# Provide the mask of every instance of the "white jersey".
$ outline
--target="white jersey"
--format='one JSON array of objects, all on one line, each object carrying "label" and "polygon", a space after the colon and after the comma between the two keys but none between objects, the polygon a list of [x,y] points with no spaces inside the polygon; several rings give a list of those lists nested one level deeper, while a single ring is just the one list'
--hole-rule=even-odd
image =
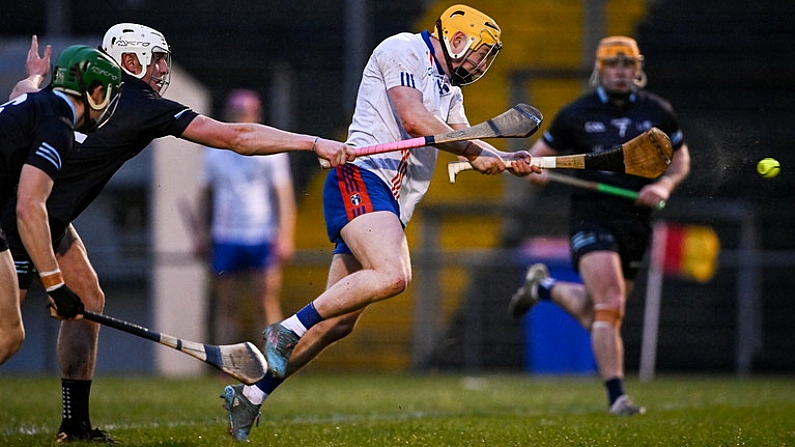
[{"label": "white jersey", "polygon": [[[422,93],[425,107],[448,124],[467,124],[460,87],[451,86],[448,76],[443,74],[433,55],[428,32],[418,34],[402,33],[387,38],[375,48],[365,68],[359,89],[356,106],[346,143],[354,147],[362,147],[412,138],[401,126],[393,109],[387,93],[390,88],[401,86],[414,87]],[[358,157],[353,163],[376,174],[388,185],[400,207],[400,219],[404,226],[409,222],[416,206],[427,191],[436,165],[438,150],[432,146],[414,149],[362,157]]]},{"label": "white jersey", "polygon": [[272,239],[278,226],[278,210],[275,206],[275,186],[291,182],[289,158],[285,152],[266,156],[244,156],[229,150],[205,148],[205,152],[202,184],[213,190],[213,219],[211,231],[213,241],[218,242],[246,244],[258,244]]}]

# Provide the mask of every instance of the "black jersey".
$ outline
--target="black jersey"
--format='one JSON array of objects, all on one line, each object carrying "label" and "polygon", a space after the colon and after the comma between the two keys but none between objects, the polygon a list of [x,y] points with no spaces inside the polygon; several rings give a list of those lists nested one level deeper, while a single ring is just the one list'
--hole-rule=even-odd
[{"label": "black jersey", "polygon": [[4,207],[15,200],[15,193],[23,165],[27,164],[37,167],[54,179],[73,149],[75,112],[65,94],[47,89],[36,93],[22,95],[0,106],[0,182],[0,203]]},{"label": "black jersey", "polygon": [[[71,154],[55,177],[53,188],[47,202],[53,241],[60,240],[66,227],[86,209],[100,193],[106,184],[124,163],[144,150],[154,139],[170,135],[179,137],[198,114],[188,107],[161,97],[147,83],[123,73],[123,83],[117,108],[105,125],[88,135],[69,131],[69,142],[75,141]],[[15,258],[23,259],[26,254],[16,227],[15,200],[13,196],[3,210],[2,225]]]},{"label": "black jersey", "polygon": [[[545,143],[562,154],[596,153],[610,149],[631,139],[654,127],[661,129],[670,137],[675,151],[683,145],[683,139],[677,118],[670,104],[658,96],[642,90],[632,94],[624,106],[619,107],[608,101],[603,90],[598,89],[593,92],[583,96],[563,108],[557,115],[543,137]],[[626,218],[639,218],[648,223],[651,213],[651,208],[635,206],[633,202],[624,198],[608,196],[596,191],[574,187],[572,191],[571,218],[575,222],[586,216],[603,219]],[[577,170],[576,175],[581,178],[630,189],[638,190],[654,180],[625,174],[603,171]]]},{"label": "black jersey", "polygon": [[103,127],[88,135],[77,134],[77,143],[69,160],[58,175],[47,204],[49,215],[65,224],[72,223],[100,193],[106,184],[124,163],[141,152],[156,138],[168,136],[179,137],[198,114],[186,106],[161,97],[147,83],[123,73],[123,86],[118,106],[114,114]]}]

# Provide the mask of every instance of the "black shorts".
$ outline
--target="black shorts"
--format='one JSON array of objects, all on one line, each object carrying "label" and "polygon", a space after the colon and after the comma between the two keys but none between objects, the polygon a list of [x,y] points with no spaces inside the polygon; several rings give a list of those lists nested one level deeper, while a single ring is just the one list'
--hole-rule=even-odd
[{"label": "black shorts", "polygon": [[583,255],[596,251],[612,251],[618,253],[620,257],[624,278],[628,280],[635,280],[651,240],[651,228],[639,221],[624,221],[600,222],[595,219],[584,219],[577,222],[573,222],[570,229],[570,244],[572,263],[573,268],[578,271],[579,262]]},{"label": "black shorts", "polygon": [[2,228],[0,228],[0,252],[5,251],[9,249],[9,246]]}]

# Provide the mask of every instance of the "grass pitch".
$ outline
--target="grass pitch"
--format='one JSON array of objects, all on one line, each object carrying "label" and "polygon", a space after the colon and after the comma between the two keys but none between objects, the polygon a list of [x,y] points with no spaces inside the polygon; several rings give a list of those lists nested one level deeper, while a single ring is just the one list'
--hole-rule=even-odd
[{"label": "grass pitch", "polygon": [[[647,414],[633,417],[615,417],[607,415],[604,391],[597,377],[542,377],[524,374],[465,375],[461,374],[418,375],[374,373],[325,373],[309,371],[292,378],[263,405],[263,419],[250,436],[252,445],[283,446],[723,446],[795,446],[795,379],[788,377],[681,376],[663,377],[647,384],[629,380],[626,386],[634,401],[647,407]],[[214,377],[184,380],[154,378],[101,376],[94,380],[91,405],[93,425],[106,430],[127,446],[239,446],[226,433],[227,423],[219,395],[227,381]],[[0,377],[0,446],[52,446],[60,417],[60,389],[58,379],[10,377]]]}]

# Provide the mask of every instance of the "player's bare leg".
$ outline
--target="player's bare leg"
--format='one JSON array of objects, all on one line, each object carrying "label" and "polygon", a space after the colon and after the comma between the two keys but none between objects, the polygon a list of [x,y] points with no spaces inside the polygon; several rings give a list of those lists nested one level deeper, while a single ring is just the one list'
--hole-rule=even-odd
[{"label": "player's bare leg", "polygon": [[[83,320],[75,321],[62,321],[58,337],[58,358],[64,378],[83,380],[89,380],[93,377],[95,365],[99,328],[99,324]],[[85,246],[75,230],[70,226],[56,254],[65,281],[81,298],[87,310],[103,312],[105,301],[104,293],[101,289],[97,275],[88,258]]]},{"label": "player's bare leg", "polygon": [[324,349],[341,340],[352,333],[358,320],[364,311],[364,308],[350,313],[329,319],[322,322],[316,325],[302,337],[292,354],[288,365],[287,374],[288,377],[295,373],[308,364],[321,353]]},{"label": "player's bare leg", "polygon": [[556,281],[550,292],[551,301],[563,309],[574,318],[575,318],[584,329],[590,333],[592,328],[594,313],[593,314],[594,307],[593,303],[583,284],[560,281]]},{"label": "player's bare leg", "polygon": [[410,254],[404,231],[397,216],[390,212],[374,212],[356,218],[343,228],[341,234],[343,239],[361,265],[361,269],[350,274],[330,287],[314,301],[317,311],[326,318],[347,314],[378,301],[389,298],[403,292],[411,280]]},{"label": "player's bare leg", "polygon": [[620,332],[624,314],[627,294],[633,283],[624,280],[619,254],[611,251],[596,251],[584,255],[579,261],[579,271],[593,302],[594,314],[591,335],[592,346],[601,376],[607,389],[610,414],[618,415],[631,415],[645,413],[645,408],[634,405],[624,391],[624,349],[623,340]]},{"label": "player's bare leg", "polygon": [[[579,271],[584,283],[593,302],[594,310],[611,310],[623,315],[626,290],[618,254],[611,251],[595,251],[587,254],[582,257],[579,264]],[[620,335],[620,320],[615,324],[606,321],[599,322],[597,317],[591,328],[592,344],[602,378],[606,380],[613,377],[623,378],[623,345]]]},{"label": "player's bare leg", "polygon": [[[349,335],[353,330],[364,309],[361,309],[350,313],[322,321],[310,329],[299,341],[290,357],[287,370],[288,377],[305,366],[327,347]],[[352,273],[361,269],[361,264],[350,254],[335,254],[332,260],[327,281],[327,289]]]},{"label": "player's bare leg", "polygon": [[0,251],[0,365],[12,357],[22,346],[25,336],[21,313],[21,297],[19,291],[16,272],[10,250]]},{"label": "player's bare leg", "polygon": [[[84,320],[62,321],[58,335],[57,356],[61,369],[63,404],[63,418],[58,434],[58,442],[69,442],[75,440],[88,440],[113,443],[113,440],[100,430],[92,428],[89,415],[89,400],[91,381],[94,374],[98,346],[99,324]],[[89,261],[85,246],[71,224],[55,254],[66,284],[81,297],[86,309],[96,312],[102,312],[104,308],[105,298],[96,273]]]},{"label": "player's bare leg", "polygon": [[[310,328],[297,343],[290,356],[285,371],[285,378],[278,378],[269,371],[263,379],[254,386],[233,385],[227,386],[221,396],[229,418],[231,435],[237,440],[247,440],[251,429],[259,420],[261,406],[268,397],[284,380],[304,367],[327,347],[350,334],[365,308],[322,321]],[[353,273],[361,270],[362,266],[356,258],[349,254],[336,254],[332,259],[329,271],[326,288],[330,288]]]},{"label": "player's bare leg", "polygon": [[411,270],[408,246],[402,226],[397,216],[390,212],[373,212],[358,217],[346,225],[341,233],[343,239],[361,265],[361,269],[352,273],[335,283],[311,303],[297,313],[280,323],[269,326],[266,330],[264,352],[271,370],[276,377],[284,378],[291,353],[299,340],[312,326],[323,320],[350,313],[363,308],[372,303],[398,294],[405,290],[411,279]]}]

